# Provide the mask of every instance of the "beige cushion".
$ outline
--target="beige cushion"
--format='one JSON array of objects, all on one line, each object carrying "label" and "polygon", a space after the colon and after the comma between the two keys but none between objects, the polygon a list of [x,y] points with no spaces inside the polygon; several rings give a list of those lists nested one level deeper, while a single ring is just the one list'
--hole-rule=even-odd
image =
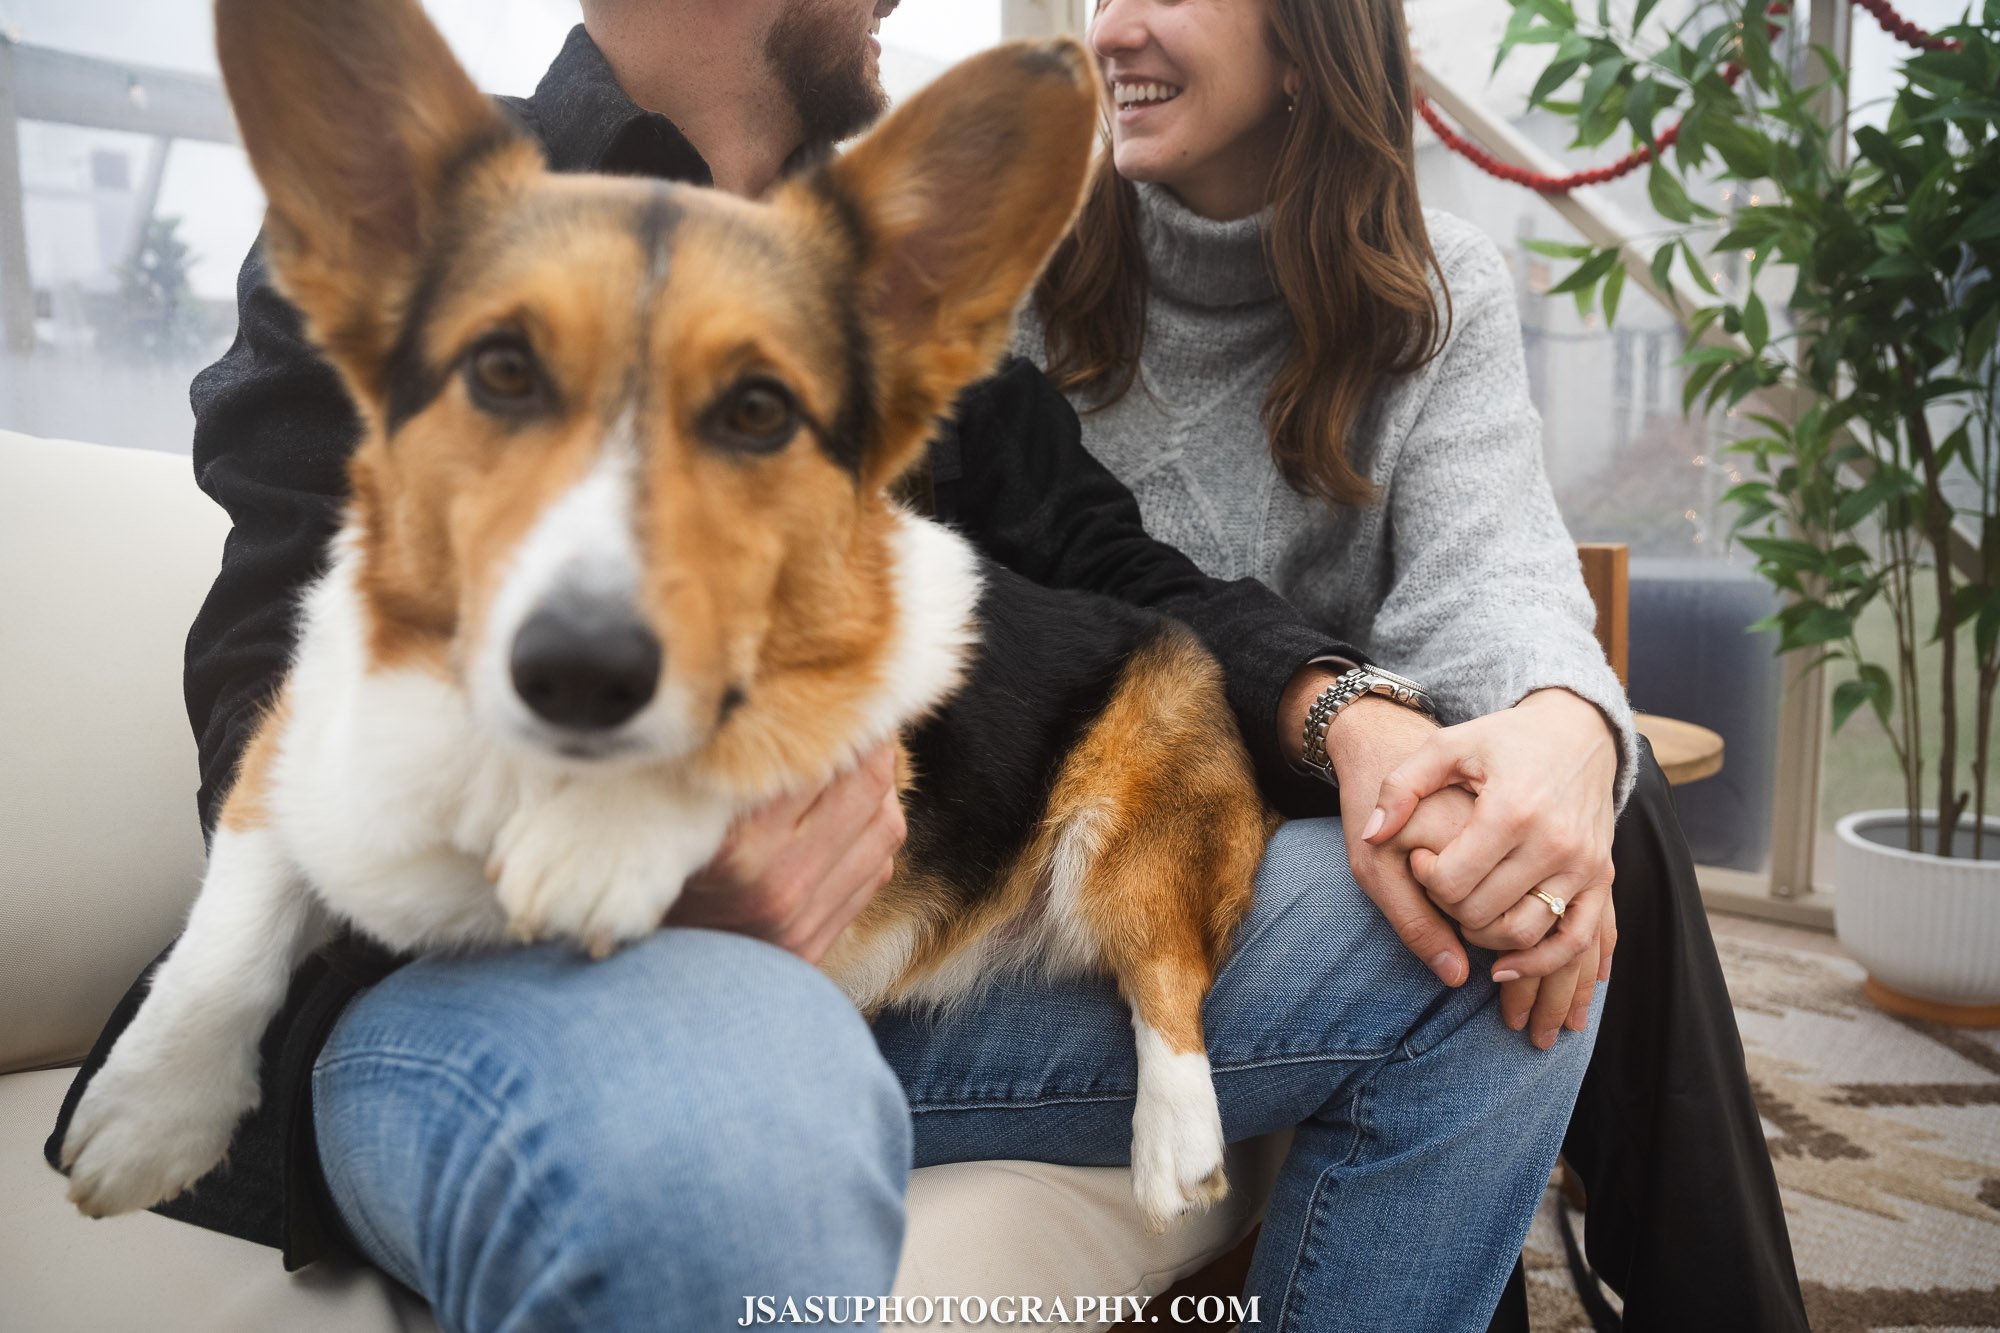
[{"label": "beige cushion", "polygon": [[[274,1250],[148,1214],[89,1222],[67,1204],[62,1179],[46,1167],[39,1154],[72,1071],[53,1070],[0,1076],[0,1328],[51,1333],[100,1333],[139,1328],[154,1333],[268,1333],[272,1330],[433,1330],[435,1326],[422,1302],[375,1271],[323,1263],[287,1276]],[[927,1168],[912,1175],[908,1237],[894,1292],[902,1296],[1065,1296],[1152,1295],[1229,1249],[1256,1218],[1287,1141],[1279,1136],[1237,1146],[1230,1155],[1233,1195],[1219,1208],[1163,1237],[1149,1237],[1139,1225],[1125,1169],[1064,1167],[1024,1162],[971,1163]]]},{"label": "beige cushion", "polygon": [[[202,855],[193,802],[197,763],[180,696],[182,641],[217,567],[226,518],[195,488],[186,458],[0,434],[0,848],[0,1072],[77,1060],[137,971],[171,939],[198,882]],[[0,1328],[56,1333],[147,1328],[168,1333],[265,1333],[269,1330],[433,1330],[424,1305],[378,1274],[325,1265],[288,1277],[274,1251],[147,1214],[91,1223],[74,1212],[40,1154],[72,1070],[0,1075]],[[1157,1239],[1139,1227],[1126,1171],[1005,1162],[948,1165],[914,1173],[898,1295],[998,1296],[1152,1295],[1231,1247],[1259,1212],[1287,1141],[1282,1135],[1231,1150],[1232,1197],[1222,1207]]]},{"label": "beige cushion", "polygon": [[182,649],[190,624],[216,572],[228,519],[196,488],[186,457],[0,434],[0,837],[0,1071],[73,1062],[82,1056],[133,977],[174,936],[198,883],[203,855],[195,809],[198,761],[181,694]]},{"label": "beige cushion", "polygon": [[0,1326],[51,1333],[108,1333],[142,1329],[165,1333],[274,1333],[278,1330],[373,1333],[379,1330],[436,1329],[424,1304],[378,1273],[323,1264],[289,1277],[275,1250],[145,1213],[92,1222],[67,1203],[64,1180],[45,1165],[40,1153],[73,1070],[48,1070],[0,1077],[0,1266]]}]

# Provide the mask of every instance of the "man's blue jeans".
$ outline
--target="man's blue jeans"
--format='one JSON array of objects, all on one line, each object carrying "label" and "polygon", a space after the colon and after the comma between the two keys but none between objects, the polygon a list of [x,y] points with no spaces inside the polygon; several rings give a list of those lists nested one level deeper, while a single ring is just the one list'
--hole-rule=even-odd
[{"label": "man's blue jeans", "polygon": [[[417,962],[396,972],[349,1007],[320,1056],[312,1084],[320,1156],[338,1208],[359,1243],[386,1271],[429,1299],[447,1329],[723,1329],[743,1316],[745,1296],[887,1293],[903,1238],[902,1197],[910,1164],[1013,1157],[1080,1164],[1123,1163],[1129,1144],[1136,1065],[1130,1015],[1107,980],[1051,985],[1009,980],[941,1021],[892,1011],[869,1029],[826,978],[791,955],[733,934],[672,928],[602,963],[549,947]],[[1448,991],[1410,955],[1355,884],[1335,819],[1284,825],[1260,869],[1255,905],[1206,1006],[1207,1040],[1229,1139],[1298,1127],[1266,1216],[1249,1283],[1268,1328],[1287,1330],[1484,1330],[1524,1239],[1589,1058],[1591,1037],[1567,1034],[1547,1053],[1502,1027],[1482,955],[1467,986]]]}]

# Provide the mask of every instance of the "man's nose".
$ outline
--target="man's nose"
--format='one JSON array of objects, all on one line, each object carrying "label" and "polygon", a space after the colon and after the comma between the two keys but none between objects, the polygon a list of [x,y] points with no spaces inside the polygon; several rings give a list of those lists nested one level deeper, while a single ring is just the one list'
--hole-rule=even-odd
[{"label": "man's nose", "polygon": [[520,628],[512,645],[511,672],[515,692],[536,715],[555,726],[578,731],[608,731],[623,724],[643,709],[656,693],[663,653],[658,638],[627,604],[597,599],[565,599],[539,608]]}]

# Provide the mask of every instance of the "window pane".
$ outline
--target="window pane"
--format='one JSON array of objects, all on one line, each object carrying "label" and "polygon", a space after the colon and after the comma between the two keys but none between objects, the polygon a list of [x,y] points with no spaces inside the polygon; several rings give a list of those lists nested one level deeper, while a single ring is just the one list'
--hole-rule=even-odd
[{"label": "window pane", "polygon": [[883,44],[882,71],[885,86],[893,99],[901,100],[956,62],[997,43],[1001,36],[1001,0],[909,0],[883,21],[881,39]]},{"label": "window pane", "polygon": [[[191,447],[190,379],[227,347],[235,332],[235,277],[262,221],[263,197],[237,146],[24,120],[18,131],[34,349],[29,356],[0,351],[0,427],[41,435],[180,452]],[[148,75],[157,69],[199,77],[219,100],[209,0],[0,0],[0,30],[14,43],[102,60],[119,114],[145,110]],[[501,93],[530,94],[581,14],[576,0],[425,0],[425,5],[480,86]],[[884,80],[893,96],[907,95],[953,61],[999,40],[999,1],[909,4],[885,23]]]},{"label": "window pane", "polygon": [[[1773,635],[1748,635],[1744,628],[1776,606],[1744,550],[1725,541],[1735,514],[1720,496],[1744,476],[1725,447],[1735,422],[1685,418],[1681,410],[1683,329],[1635,283],[1627,283],[1614,330],[1596,313],[1580,314],[1571,298],[1544,295],[1574,264],[1530,252],[1528,240],[1580,241],[1574,230],[1536,191],[1493,179],[1420,129],[1418,163],[1423,202],[1477,223],[1500,246],[1516,283],[1531,390],[1543,418],[1545,461],[1560,507],[1577,541],[1625,542],[1631,548],[1630,695],[1638,710],[1698,723],[1724,735],[1726,760],[1722,773],[1675,790],[1677,807],[1698,862],[1752,871],[1768,868],[1780,676]],[[1465,0],[1408,0],[1418,58],[1433,74],[1502,115],[1567,171],[1615,161],[1631,147],[1623,134],[1592,150],[1572,149],[1572,128],[1548,112],[1525,113],[1526,92],[1546,62],[1548,47],[1526,48],[1488,78],[1508,7]],[[1668,232],[1650,208],[1643,170],[1593,193],[1630,220],[1645,253]],[[1739,290],[1744,277],[1741,255],[1716,260],[1714,279]],[[1674,22],[1692,8],[1667,0],[1655,12]],[[1713,204],[1724,204],[1724,185],[1715,183]]]}]

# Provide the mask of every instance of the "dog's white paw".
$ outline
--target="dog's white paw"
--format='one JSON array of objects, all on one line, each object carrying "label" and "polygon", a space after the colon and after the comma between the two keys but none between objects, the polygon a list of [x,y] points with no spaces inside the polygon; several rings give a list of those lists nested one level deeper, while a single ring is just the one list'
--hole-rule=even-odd
[{"label": "dog's white paw", "polygon": [[1139,1026],[1139,1086],[1134,1115],[1131,1160],[1134,1194],[1145,1226],[1154,1234],[1164,1233],[1179,1217],[1204,1210],[1227,1196],[1228,1185],[1224,1168],[1224,1135],[1206,1053],[1173,1053],[1152,1030]]},{"label": "dog's white paw", "polygon": [[253,1070],[235,1070],[221,1077],[206,1076],[201,1070],[120,1057],[123,1052],[115,1047],[111,1057],[90,1083],[71,1120],[62,1146],[61,1161],[70,1175],[68,1198],[86,1216],[103,1217],[146,1208],[177,1196],[213,1169],[224,1157],[239,1119],[257,1104],[259,1094]]},{"label": "dog's white paw", "polygon": [[1147,1231],[1161,1235],[1183,1216],[1205,1210],[1227,1196],[1228,1184],[1224,1168],[1222,1135],[1219,1119],[1210,1127],[1193,1124],[1171,1126],[1154,1133],[1142,1129],[1135,1118],[1132,1159],[1134,1195]]},{"label": "dog's white paw", "polygon": [[722,834],[718,825],[706,852],[699,848],[700,831],[688,829],[675,808],[643,790],[622,792],[572,786],[516,812],[500,829],[489,870],[512,937],[524,941],[554,938],[578,942],[599,958],[654,931],[678,897],[686,877],[711,855]]}]

